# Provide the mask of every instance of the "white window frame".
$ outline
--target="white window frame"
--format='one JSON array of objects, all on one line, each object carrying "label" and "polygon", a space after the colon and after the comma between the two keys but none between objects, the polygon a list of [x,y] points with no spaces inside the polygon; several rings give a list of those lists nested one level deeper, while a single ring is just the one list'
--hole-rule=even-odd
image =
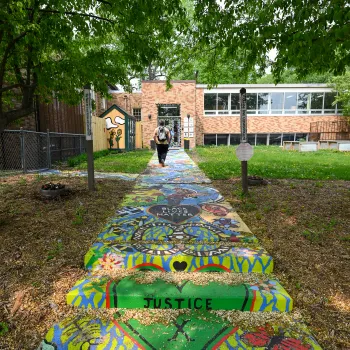
[{"label": "white window frame", "polygon": [[[256,93],[256,103],[257,109],[253,110],[247,111],[247,115],[254,116],[279,116],[284,115],[297,116],[314,116],[318,114],[323,115],[337,115],[341,114],[342,110],[338,109],[338,104],[336,104],[332,110],[324,110],[325,96],[326,93],[330,93],[333,91],[321,91],[316,88],[310,88],[304,91],[297,89],[293,88],[285,89],[289,91],[272,90],[268,91],[261,88],[257,89],[252,88],[253,91],[249,91],[248,93]],[[231,94],[235,93],[236,94],[240,92],[230,90],[218,89],[217,91],[213,91],[209,90],[204,92],[204,100],[206,94],[216,94],[216,108],[218,108],[218,94],[223,93],[227,93],[229,94],[228,98],[229,108],[224,114],[222,110],[207,110],[203,109],[203,115],[206,117],[229,116],[239,116],[241,111],[232,110],[231,101]],[[271,109],[271,93],[279,93],[283,94],[282,109],[282,113],[277,113]],[[322,93],[323,97],[322,108],[321,113],[311,113],[312,111],[316,111],[320,109],[315,110],[311,109],[311,93]],[[296,106],[295,113],[286,112],[285,107],[285,100],[287,92],[296,94]],[[266,113],[259,114],[258,103],[258,93],[268,93],[268,108]],[[308,94],[307,109],[304,110],[298,109],[298,102],[300,94]]]}]

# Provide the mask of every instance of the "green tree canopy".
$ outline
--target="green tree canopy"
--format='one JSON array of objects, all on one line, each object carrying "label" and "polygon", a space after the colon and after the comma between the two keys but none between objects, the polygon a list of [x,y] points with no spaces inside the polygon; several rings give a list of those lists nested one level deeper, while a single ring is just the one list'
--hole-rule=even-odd
[{"label": "green tree canopy", "polygon": [[128,85],[130,75],[143,71],[144,67],[154,60],[162,62],[159,47],[186,28],[185,14],[180,0],[109,0],[0,0],[0,131],[10,122],[29,114],[33,111],[33,99],[36,94],[46,99],[54,94],[60,99],[74,104],[81,100],[83,86],[90,82],[96,90],[106,94],[107,88],[106,82]]},{"label": "green tree canopy", "polygon": [[[309,74],[302,78],[298,77],[294,70],[288,69],[281,74],[279,83],[291,84],[294,83],[313,83],[324,84],[328,83],[332,80],[333,76],[331,73],[325,73],[321,74],[313,73]],[[257,78],[256,83],[263,84],[275,84],[275,79],[272,74],[268,74],[258,79]]]},{"label": "green tree canopy", "polygon": [[[298,78],[302,78],[311,73],[320,73],[329,72],[336,75],[344,73],[346,68],[350,63],[350,9],[348,1],[344,0],[227,0],[223,1],[209,0],[194,0],[195,6],[194,20],[197,27],[195,35],[196,41],[204,47],[209,47],[220,52],[226,51],[226,56],[241,63],[240,68],[242,72],[252,72],[257,66],[261,71],[270,65],[275,82],[281,79],[283,71],[287,68],[294,68]],[[269,53],[272,49],[276,49],[277,53],[276,59],[272,61],[269,58]]]},{"label": "green tree canopy", "polygon": [[338,93],[336,100],[336,102],[341,104],[343,111],[343,115],[346,116],[348,121],[350,122],[350,71],[347,71],[344,76],[333,77],[330,86],[334,88]]}]

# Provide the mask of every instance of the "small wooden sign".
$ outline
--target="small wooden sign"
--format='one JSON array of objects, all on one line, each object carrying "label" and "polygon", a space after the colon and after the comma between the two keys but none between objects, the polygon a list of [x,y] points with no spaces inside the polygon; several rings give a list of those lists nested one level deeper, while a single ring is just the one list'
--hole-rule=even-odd
[{"label": "small wooden sign", "polygon": [[237,147],[236,152],[237,158],[241,161],[247,161],[251,159],[253,155],[253,147],[248,143],[242,143]]},{"label": "small wooden sign", "polygon": [[92,140],[92,109],[91,94],[91,90],[89,89],[84,89],[84,99],[85,105],[86,125],[86,140]]}]

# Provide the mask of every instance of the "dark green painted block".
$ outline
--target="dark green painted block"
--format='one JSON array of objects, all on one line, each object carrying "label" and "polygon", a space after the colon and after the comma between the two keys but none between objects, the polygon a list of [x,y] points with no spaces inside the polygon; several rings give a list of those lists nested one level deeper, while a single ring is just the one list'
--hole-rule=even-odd
[{"label": "dark green painted block", "polygon": [[[67,295],[67,303],[81,308],[121,308],[152,309],[186,309],[209,310],[230,310],[253,311],[274,311],[287,312],[292,310],[292,299],[277,281],[270,280],[253,284],[245,283],[233,285],[211,282],[206,285],[197,285],[190,281],[183,281],[179,284],[170,283],[160,279],[156,279],[150,284],[139,283],[135,277],[128,277],[116,282],[106,277],[99,279],[87,279],[79,281]],[[142,273],[137,277],[142,279]]]}]

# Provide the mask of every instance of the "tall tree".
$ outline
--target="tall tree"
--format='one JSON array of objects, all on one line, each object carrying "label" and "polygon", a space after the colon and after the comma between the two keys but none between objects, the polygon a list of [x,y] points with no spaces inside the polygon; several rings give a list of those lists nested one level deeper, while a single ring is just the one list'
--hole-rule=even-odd
[{"label": "tall tree", "polygon": [[[328,72],[319,74],[317,73],[313,73],[309,74],[302,78],[299,78],[293,69],[286,69],[282,74],[280,78],[280,83],[290,83],[288,84],[295,83],[321,83],[325,84],[330,82],[334,76]],[[263,84],[275,84],[275,78],[271,73],[257,79],[256,83]]]},{"label": "tall tree", "polygon": [[[195,6],[195,13],[194,17],[198,30],[195,34],[197,40],[205,47],[214,47],[219,51],[225,50],[233,59],[242,60],[241,72],[251,72],[257,67],[263,70],[270,65],[276,83],[280,80],[283,71],[289,67],[294,67],[296,75],[300,78],[304,77],[308,74],[315,72],[319,73],[328,72],[341,75],[350,64],[350,8],[347,0],[227,0],[223,1],[209,0],[194,0]],[[276,48],[277,54],[276,59],[272,61],[269,58],[269,51]]]},{"label": "tall tree", "polygon": [[350,122],[350,71],[347,71],[343,76],[333,77],[330,86],[334,88],[334,90],[338,92],[336,99],[336,102],[338,103],[338,107],[340,103],[343,111],[343,115],[347,117],[348,122]]},{"label": "tall tree", "polygon": [[160,59],[160,48],[175,35],[186,28],[185,14],[180,0],[77,0],[73,1],[59,0],[0,0],[0,130],[13,121],[29,114],[33,111],[33,99],[36,94],[42,97],[49,97],[54,93],[58,98],[71,103],[76,103],[81,99],[83,86],[88,83],[93,84],[96,90],[106,94],[107,90],[106,81],[116,82],[125,85],[129,84],[128,76],[136,72],[142,72],[149,62]]}]

